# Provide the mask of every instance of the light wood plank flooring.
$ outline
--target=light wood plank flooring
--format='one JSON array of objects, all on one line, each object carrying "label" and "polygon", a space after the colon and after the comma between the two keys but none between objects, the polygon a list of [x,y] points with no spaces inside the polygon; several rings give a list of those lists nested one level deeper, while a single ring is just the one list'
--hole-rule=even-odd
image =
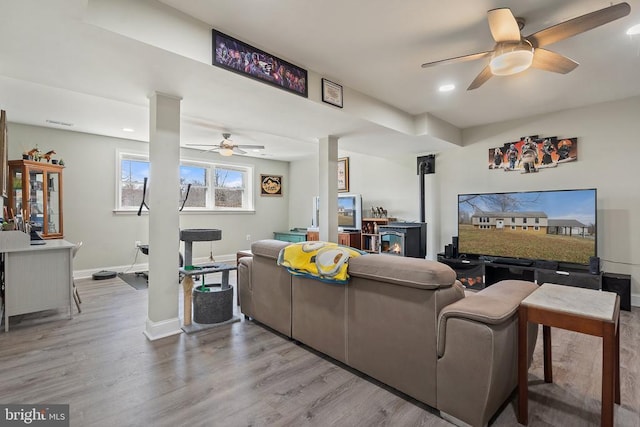
[{"label": "light wood plank flooring", "polygon": [[[142,333],[147,312],[147,290],[137,291],[118,279],[100,281],[80,280],[76,283],[83,301],[82,312],[69,321],[63,313],[51,312],[12,318],[10,333],[0,333],[0,403],[70,403],[71,426],[448,426],[433,410],[335,363],[257,324],[244,321],[190,335],[182,334],[150,343]],[[530,426],[599,426],[600,402],[601,343],[598,338],[557,330],[553,330],[554,384],[543,384],[540,339],[530,374]],[[622,406],[616,406],[616,425],[640,427],[640,308],[630,312],[622,312],[621,356]],[[514,398],[493,421],[494,426],[517,426]]]}]

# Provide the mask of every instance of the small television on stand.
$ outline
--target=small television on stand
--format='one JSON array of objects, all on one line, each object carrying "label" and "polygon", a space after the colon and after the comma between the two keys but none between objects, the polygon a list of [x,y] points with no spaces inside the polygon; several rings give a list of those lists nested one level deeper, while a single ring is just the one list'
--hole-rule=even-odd
[{"label": "small television on stand", "polygon": [[[339,231],[360,231],[362,226],[362,198],[360,194],[353,194],[346,193],[338,195],[337,211],[338,219],[338,225]],[[319,228],[319,215],[320,199],[317,195],[313,200],[312,228]]]}]

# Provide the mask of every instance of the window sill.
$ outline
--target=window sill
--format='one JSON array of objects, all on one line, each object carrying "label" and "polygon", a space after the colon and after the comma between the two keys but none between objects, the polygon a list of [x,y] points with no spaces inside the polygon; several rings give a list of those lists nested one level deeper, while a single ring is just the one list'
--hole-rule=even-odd
[{"label": "window sill", "polygon": [[[209,215],[214,214],[255,214],[255,210],[231,210],[233,209],[225,210],[213,210],[209,209],[197,210],[186,210],[186,209],[178,214],[196,215],[203,214]],[[116,215],[137,215],[138,210],[118,209],[114,209],[113,212]],[[149,211],[143,208],[141,215],[148,215]]]}]

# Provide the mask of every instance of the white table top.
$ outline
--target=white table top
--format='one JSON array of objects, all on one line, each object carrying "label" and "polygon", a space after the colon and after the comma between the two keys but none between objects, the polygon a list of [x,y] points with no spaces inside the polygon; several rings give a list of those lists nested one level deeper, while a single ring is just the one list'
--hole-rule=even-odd
[{"label": "white table top", "polygon": [[526,306],[546,309],[564,313],[569,313],[585,317],[602,320],[613,320],[617,294],[612,292],[602,291],[569,286],[545,283],[524,299],[521,303]]},{"label": "white table top", "polygon": [[59,249],[67,249],[75,247],[75,244],[61,239],[50,239],[44,241],[47,242],[43,245],[31,245],[28,243],[21,247],[17,247],[8,249],[4,249],[2,252],[8,253],[13,252],[38,251],[43,251]]}]

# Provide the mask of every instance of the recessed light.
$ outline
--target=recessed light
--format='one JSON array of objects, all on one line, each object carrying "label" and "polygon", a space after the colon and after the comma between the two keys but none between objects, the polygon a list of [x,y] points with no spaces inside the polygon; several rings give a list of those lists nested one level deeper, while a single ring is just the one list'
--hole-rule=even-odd
[{"label": "recessed light", "polygon": [[135,130],[131,128],[122,128],[122,131],[127,132],[134,132]]},{"label": "recessed light", "polygon": [[455,85],[453,84],[447,84],[439,87],[439,91],[442,92],[447,92],[451,91],[455,89]]},{"label": "recessed light", "polygon": [[256,152],[260,152],[260,150],[258,149],[254,149],[251,151]]},{"label": "recessed light", "polygon": [[640,24],[638,24],[633,26],[627,30],[626,34],[631,35],[635,35],[640,34]]}]

